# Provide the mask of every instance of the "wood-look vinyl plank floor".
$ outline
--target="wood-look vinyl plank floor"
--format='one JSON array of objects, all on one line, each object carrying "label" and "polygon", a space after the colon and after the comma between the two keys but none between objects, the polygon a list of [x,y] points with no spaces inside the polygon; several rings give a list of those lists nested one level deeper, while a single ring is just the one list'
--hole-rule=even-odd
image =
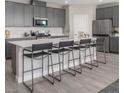
[{"label": "wood-look vinyl plank floor", "polygon": [[[35,79],[36,83],[35,81],[34,89],[34,93],[97,93],[101,90],[106,87],[110,84],[115,81],[119,78],[119,55],[117,54],[113,54],[107,53],[107,64],[103,64],[99,63],[99,67],[95,67],[91,70],[87,69],[88,68],[83,68],[83,70],[82,74],[77,74],[75,77],[68,74],[64,74],[62,77],[62,81],[60,82],[56,81],[54,85],[52,85],[48,82],[45,80],[40,79],[42,78]],[[11,60],[6,60],[6,66],[5,73],[6,77],[5,78],[5,85],[6,93],[30,93],[28,89],[22,84],[18,84],[14,79],[14,77],[12,73],[11,66]],[[103,60],[104,55],[103,57],[102,53],[99,53],[99,60]]]}]

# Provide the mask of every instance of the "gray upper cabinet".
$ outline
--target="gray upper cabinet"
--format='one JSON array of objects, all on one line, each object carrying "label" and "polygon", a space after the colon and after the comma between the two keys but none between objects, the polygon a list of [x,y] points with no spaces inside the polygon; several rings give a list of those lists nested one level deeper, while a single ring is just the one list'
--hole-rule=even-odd
[{"label": "gray upper cabinet", "polygon": [[14,21],[15,24],[13,25],[18,26],[24,26],[24,5],[23,4],[15,3],[14,6],[14,12],[15,15],[14,18],[15,16]]},{"label": "gray upper cabinet", "polygon": [[63,9],[51,8],[47,8],[47,12],[48,24],[49,27],[53,26],[54,27],[64,27],[65,25],[65,10]]},{"label": "gray upper cabinet", "polygon": [[60,27],[64,27],[65,25],[65,10],[64,9],[60,9],[59,12],[59,25]]},{"label": "gray upper cabinet", "polygon": [[104,19],[104,9],[100,8],[101,9],[96,9],[96,19],[99,20]]},{"label": "gray upper cabinet", "polygon": [[115,27],[119,27],[119,6],[115,6],[111,7],[101,8],[96,9],[96,19],[99,20],[108,19],[112,19],[113,21],[113,26]]},{"label": "gray upper cabinet", "polygon": [[47,13],[48,23],[48,27],[53,27],[54,25],[53,21],[54,21],[53,17],[54,19],[54,9],[52,8],[47,8]]},{"label": "gray upper cabinet", "polygon": [[25,13],[24,18],[24,25],[28,27],[29,26],[33,26],[33,6],[29,5],[25,5],[24,8],[24,15]]},{"label": "gray upper cabinet", "polygon": [[104,18],[107,19],[112,19],[113,17],[113,7],[106,7],[108,8],[104,8]]},{"label": "gray upper cabinet", "polygon": [[115,6],[114,8],[113,6],[113,26],[118,27],[119,27],[119,6]]},{"label": "gray upper cabinet", "polygon": [[5,5],[5,26],[14,26],[14,4],[11,2],[6,2]]},{"label": "gray upper cabinet", "polygon": [[65,10],[63,9],[54,8],[50,8],[38,6],[34,6],[26,4],[18,3],[17,3],[6,1],[6,6],[5,4],[6,8],[5,6],[6,12],[5,16],[6,18],[6,26],[9,27],[9,26],[14,27],[29,27],[33,26],[33,17],[40,18],[48,18],[48,27],[64,27],[65,25]]},{"label": "gray upper cabinet", "polygon": [[46,18],[46,7],[44,7],[34,6],[34,17],[41,18]]},{"label": "gray upper cabinet", "polygon": [[54,9],[54,27],[59,27],[59,9]]}]

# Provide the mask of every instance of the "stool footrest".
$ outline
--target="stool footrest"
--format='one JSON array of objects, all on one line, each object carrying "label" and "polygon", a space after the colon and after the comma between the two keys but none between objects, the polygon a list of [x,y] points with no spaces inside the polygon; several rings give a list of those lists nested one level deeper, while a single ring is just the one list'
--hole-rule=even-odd
[{"label": "stool footrest", "polygon": [[86,63],[84,64],[90,65],[96,67],[97,67],[99,66],[94,63],[90,64],[92,63]]},{"label": "stool footrest", "polygon": [[[33,70],[27,70],[25,71],[24,72],[24,73],[31,72]],[[43,68],[41,67],[33,69],[34,72],[34,70],[38,70]]]},{"label": "stool footrest", "polygon": [[54,78],[55,79],[60,82],[61,80],[62,79],[58,79],[57,76],[52,76],[50,73],[49,76]]},{"label": "stool footrest", "polygon": [[79,60],[81,58],[73,58],[75,59],[73,59],[67,61]]},{"label": "stool footrest", "polygon": [[74,76],[76,76],[76,74],[74,73],[69,72],[71,71],[63,70],[64,71]]},{"label": "stool footrest", "polygon": [[23,84],[30,92],[31,90],[31,93],[35,90],[33,89],[31,89],[24,81]]},{"label": "stool footrest", "polygon": [[48,81],[53,85],[54,83],[54,81],[52,81],[46,77],[45,76],[41,76]]},{"label": "stool footrest", "polygon": [[[71,68],[68,69],[75,71],[80,74],[82,73],[82,68],[75,69],[75,70]],[[78,71],[78,69],[81,69],[81,71]]]}]

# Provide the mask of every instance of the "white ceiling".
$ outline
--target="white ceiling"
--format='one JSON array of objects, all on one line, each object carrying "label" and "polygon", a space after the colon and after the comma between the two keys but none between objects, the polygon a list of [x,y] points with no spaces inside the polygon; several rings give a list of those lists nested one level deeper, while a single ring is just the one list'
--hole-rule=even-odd
[{"label": "white ceiling", "polygon": [[[99,0],[66,0],[69,1],[69,5],[82,5],[87,4],[92,5],[96,4],[94,5],[103,4],[114,2],[119,2],[119,0],[103,0],[103,2],[99,2]],[[38,0],[40,1],[44,1],[52,3],[57,3],[63,5],[65,5],[65,0]]]}]

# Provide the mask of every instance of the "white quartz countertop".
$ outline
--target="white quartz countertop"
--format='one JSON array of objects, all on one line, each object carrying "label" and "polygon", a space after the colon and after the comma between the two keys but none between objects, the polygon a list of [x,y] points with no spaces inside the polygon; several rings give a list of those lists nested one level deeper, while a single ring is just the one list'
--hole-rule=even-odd
[{"label": "white quartz countertop", "polygon": [[[60,42],[60,41],[73,40],[76,42],[76,41],[80,41],[80,39],[78,38],[73,39],[69,38],[71,39],[67,38],[57,38],[51,39],[52,38],[48,39],[42,39],[32,40],[28,40],[16,41],[12,41],[8,42],[12,44],[23,48],[24,48],[33,46],[31,45],[34,44],[38,44],[49,43],[53,42],[51,43],[56,44]],[[88,37],[90,38],[81,38],[83,39],[87,39],[96,40],[96,38],[92,37]]]}]

